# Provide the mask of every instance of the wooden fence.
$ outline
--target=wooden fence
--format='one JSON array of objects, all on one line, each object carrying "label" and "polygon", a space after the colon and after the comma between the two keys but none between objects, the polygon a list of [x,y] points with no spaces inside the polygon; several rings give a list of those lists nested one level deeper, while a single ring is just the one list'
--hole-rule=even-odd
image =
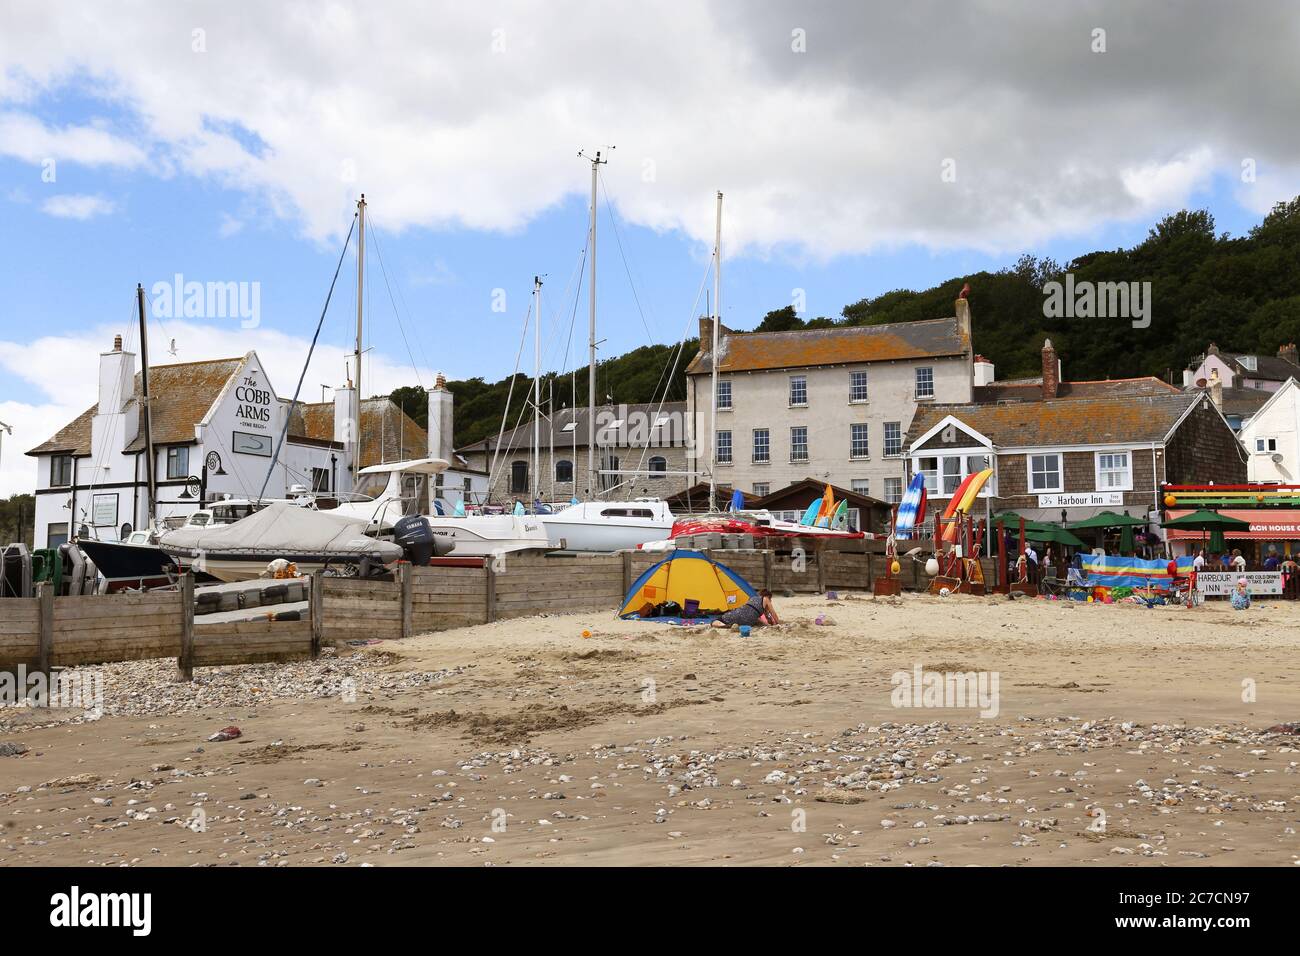
[{"label": "wooden fence", "polygon": [[[56,597],[47,588],[38,599],[0,599],[0,669],[22,666],[47,672],[56,667],[176,656],[181,679],[192,679],[193,667],[291,660],[315,656],[323,643],[402,638],[421,633],[543,613],[603,611],[613,615],[635,579],[666,554],[630,551],[613,554],[508,555],[473,566],[414,568],[404,564],[395,582],[322,577],[312,579],[309,615],[306,620],[205,623],[195,619],[192,581],[187,578],[181,590],[127,595]],[[707,553],[757,587],[766,587],[777,593],[822,593],[829,590],[866,590],[885,570],[884,554],[816,549],[790,555],[758,550],[719,550]],[[899,577],[904,588],[920,589],[927,583],[919,563],[903,557]],[[983,558],[986,581],[994,581],[994,562]]]},{"label": "wooden fence", "polygon": [[193,580],[187,576],[178,590],[95,596],[55,596],[47,586],[37,598],[0,600],[0,669],[26,668],[48,674],[52,668],[147,659],[176,657],[180,679],[192,680],[194,667],[288,660],[316,655],[321,645],[321,582],[312,581],[309,618],[298,621],[195,622]]}]

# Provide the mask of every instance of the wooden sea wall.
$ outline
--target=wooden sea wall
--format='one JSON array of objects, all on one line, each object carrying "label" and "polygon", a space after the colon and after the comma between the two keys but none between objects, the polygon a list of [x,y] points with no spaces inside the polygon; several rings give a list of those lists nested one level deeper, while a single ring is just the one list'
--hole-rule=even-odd
[{"label": "wooden sea wall", "polygon": [[55,668],[149,659],[176,658],[179,679],[193,679],[193,667],[278,661],[314,656],[321,646],[322,581],[310,582],[310,612],[306,620],[195,623],[193,580],[186,577],[178,590],[95,596],[56,596],[46,587],[37,598],[0,600],[0,670],[22,668],[48,673]]}]

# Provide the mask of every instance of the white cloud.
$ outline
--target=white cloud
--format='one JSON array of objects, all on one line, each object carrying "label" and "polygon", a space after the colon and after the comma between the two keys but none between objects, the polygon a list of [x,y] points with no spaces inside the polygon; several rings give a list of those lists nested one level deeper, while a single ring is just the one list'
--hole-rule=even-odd
[{"label": "white cloud", "polygon": [[[347,227],[356,193],[365,190],[381,226],[514,230],[586,185],[577,147],[618,144],[604,176],[624,217],[711,244],[713,192],[726,192],[726,239],[732,254],[787,249],[817,258],[917,242],[932,248],[1007,251],[1122,220],[1139,220],[1185,201],[1210,173],[1236,169],[1241,155],[1293,169],[1300,152],[1300,126],[1283,122],[1300,81],[1296,19],[1281,5],[1192,2],[1179,9],[1123,2],[952,5],[926,0],[905,5],[717,0],[690,10],[616,1],[597,6],[573,1],[549,3],[389,5],[381,18],[359,3],[267,6],[254,17],[228,3],[160,4],[130,18],[103,4],[22,4],[6,16],[6,48],[0,54],[0,99],[10,99],[9,124],[23,132],[22,156],[33,163],[51,140],[79,137],[81,156],[208,178],[257,198],[258,207],[297,221],[310,238],[332,238]],[[113,106],[114,124],[64,127],[40,119],[44,94],[70,85]],[[1287,182],[1261,179],[1253,202],[1267,208]],[[1092,53],[1092,29],[1107,28],[1107,53]],[[804,30],[806,53],[791,50],[794,29]],[[940,178],[944,159],[955,160],[956,181]],[[203,29],[203,52],[195,52],[194,29]]]},{"label": "white cloud", "polygon": [[86,220],[99,215],[106,215],[116,210],[116,203],[101,196],[84,194],[59,194],[45,200],[41,205],[42,211],[54,217],[81,220]]},{"label": "white cloud", "polygon": [[7,155],[31,163],[40,164],[52,159],[57,163],[64,161],[90,166],[138,167],[146,162],[146,155],[140,147],[100,126],[88,125],[50,126],[33,115],[12,111],[0,113],[0,155]]}]

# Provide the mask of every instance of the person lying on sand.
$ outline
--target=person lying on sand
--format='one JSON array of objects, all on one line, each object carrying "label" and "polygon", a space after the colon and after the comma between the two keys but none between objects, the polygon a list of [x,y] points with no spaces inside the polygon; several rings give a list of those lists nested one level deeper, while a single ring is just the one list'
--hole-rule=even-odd
[{"label": "person lying on sand", "polygon": [[775,625],[781,623],[772,603],[771,590],[762,589],[743,606],[726,612],[718,619],[712,622],[712,627],[725,628],[734,625],[746,625],[753,626],[761,624]]}]

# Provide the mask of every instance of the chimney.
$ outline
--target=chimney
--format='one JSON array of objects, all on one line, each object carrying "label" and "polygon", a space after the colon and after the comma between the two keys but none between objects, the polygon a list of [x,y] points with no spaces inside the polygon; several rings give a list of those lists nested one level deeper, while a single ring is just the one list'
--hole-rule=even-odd
[{"label": "chimney", "polygon": [[114,339],[113,350],[101,354],[99,370],[98,399],[100,414],[116,414],[121,412],[133,395],[135,370],[135,354],[122,351],[122,337],[118,334]]},{"label": "chimney", "polygon": [[1295,343],[1292,342],[1287,344],[1280,346],[1277,353],[1278,357],[1287,361],[1293,364],[1300,365],[1300,354]]},{"label": "chimney", "polygon": [[447,387],[444,375],[439,372],[433,387],[428,393],[428,457],[445,460],[450,464],[453,460],[453,447],[454,417],[453,410],[454,396]]},{"label": "chimney", "polygon": [[699,321],[700,351],[705,353],[712,348],[713,320],[711,316],[700,316]]},{"label": "chimney", "polygon": [[995,365],[983,356],[978,354],[974,356],[973,373],[973,384],[978,387],[992,384],[995,379]]},{"label": "chimney", "polygon": [[1042,349],[1042,395],[1044,400],[1055,399],[1058,395],[1060,380],[1060,364],[1056,351],[1049,338],[1045,340]]},{"label": "chimney", "polygon": [[956,300],[955,305],[955,311],[959,333],[966,347],[970,347],[972,335],[972,324],[969,300],[963,297]]},{"label": "chimney", "polygon": [[356,407],[356,390],[349,379],[347,386],[335,389],[334,396],[334,418],[333,439],[344,444],[344,452],[352,463],[354,474],[359,456],[354,454],[353,420]]},{"label": "chimney", "polygon": [[1212,369],[1208,386],[1208,391],[1211,399],[1219,410],[1222,411],[1223,405],[1223,384],[1217,369]]}]

